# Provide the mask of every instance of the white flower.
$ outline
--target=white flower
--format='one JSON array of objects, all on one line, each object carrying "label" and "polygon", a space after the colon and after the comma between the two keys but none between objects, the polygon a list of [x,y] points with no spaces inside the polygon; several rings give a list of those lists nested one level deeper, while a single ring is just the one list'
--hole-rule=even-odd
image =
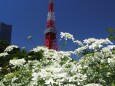
[{"label": "white flower", "polygon": [[71,54],[75,52],[69,51],[59,51],[57,52],[58,54],[58,58],[60,56],[62,58],[67,57],[71,60],[73,58],[70,58]]},{"label": "white flower", "polygon": [[66,86],[77,86],[74,84],[66,84],[68,85],[63,85]]},{"label": "white flower", "polygon": [[90,83],[92,84],[83,85],[86,86],[103,86],[100,84]]},{"label": "white flower", "polygon": [[37,79],[39,75],[39,74],[35,72],[33,73],[32,74],[32,79],[33,81],[37,80]]},{"label": "white flower", "polygon": [[81,81],[79,82],[86,80],[87,78],[86,74],[83,75],[82,73],[77,73],[75,76],[77,77],[77,81]]},{"label": "white flower", "polygon": [[8,52],[2,52],[4,53],[0,53],[0,57],[4,57],[10,54],[6,53]]},{"label": "white flower", "polygon": [[48,70],[44,69],[40,69],[42,70],[38,73],[41,78],[53,77],[52,76],[52,75],[49,70],[49,73]]},{"label": "white flower", "polygon": [[104,57],[107,57],[111,55],[112,55],[112,51],[107,47],[103,47],[105,48],[102,48],[101,52],[106,56]]},{"label": "white flower", "polygon": [[108,58],[108,62],[111,66],[115,66],[115,57],[111,58]]},{"label": "white flower", "polygon": [[108,45],[107,47],[110,49],[115,49],[115,45]]},{"label": "white flower", "polygon": [[113,44],[107,37],[106,39],[106,44]]},{"label": "white flower", "polygon": [[77,45],[83,46],[83,43],[81,41],[77,40],[76,40],[72,42],[79,44]]},{"label": "white flower", "polygon": [[18,48],[19,47],[15,45],[11,45],[7,47],[4,51],[5,52],[9,52],[13,50],[14,48]]},{"label": "white flower", "polygon": [[32,48],[34,49],[30,51],[38,52],[42,50],[43,51],[48,51],[48,48],[43,46],[39,46],[35,48]]},{"label": "white flower", "polygon": [[105,39],[98,39],[97,38],[96,43],[101,44],[114,44],[107,38]]},{"label": "white flower", "polygon": [[101,59],[101,63],[105,63],[106,61],[106,59]]},{"label": "white flower", "polygon": [[[109,39],[108,41],[108,37],[107,39],[93,39],[93,42],[90,46],[89,44],[89,49],[95,49],[103,47],[104,44],[112,44],[112,43]],[[83,42],[88,43],[91,43],[89,41],[87,42],[87,40]],[[92,41],[91,40],[91,42],[92,42]]]},{"label": "white flower", "polygon": [[102,52],[95,52],[94,55],[95,58],[104,58],[104,56]]},{"label": "white flower", "polygon": [[14,60],[10,60],[9,64],[10,62],[10,64],[16,66],[14,67],[18,67],[23,66],[26,61],[24,60],[26,59],[12,59]]},{"label": "white flower", "polygon": [[94,57],[95,59],[93,60],[97,61],[101,61],[101,63],[104,63],[106,61],[103,53],[101,52],[96,52],[94,53]]},{"label": "white flower", "polygon": [[104,53],[108,53],[112,51],[107,47],[103,47],[105,48],[102,48],[102,52]]},{"label": "white flower", "polygon": [[83,40],[84,42],[83,43],[89,44],[95,42],[97,40],[94,38],[91,38]]},{"label": "white flower", "polygon": [[61,32],[60,34],[61,38],[64,38],[65,40],[70,39],[74,40],[74,38],[72,34],[65,32]]},{"label": "white flower", "polygon": [[62,74],[60,71],[59,75],[57,72],[57,76],[55,73],[55,77],[59,78],[63,78],[67,76],[67,73],[66,72],[62,72]]},{"label": "white flower", "polygon": [[57,57],[57,52],[55,50],[51,49],[47,51],[44,51],[44,56],[45,58],[49,58],[56,59]]},{"label": "white flower", "polygon": [[51,78],[47,80],[45,80],[45,84],[48,85],[52,84],[52,86],[54,82],[55,83],[53,79]]},{"label": "white flower", "polygon": [[84,47],[77,48],[74,52],[75,54],[79,54],[80,53],[88,48],[87,46],[82,46]]},{"label": "white flower", "polygon": [[13,77],[12,82],[15,82],[17,79],[17,77]]},{"label": "white flower", "polygon": [[99,43],[100,44],[96,43],[94,43],[90,45],[89,48],[90,49],[94,49],[92,50],[99,48],[104,47]]}]

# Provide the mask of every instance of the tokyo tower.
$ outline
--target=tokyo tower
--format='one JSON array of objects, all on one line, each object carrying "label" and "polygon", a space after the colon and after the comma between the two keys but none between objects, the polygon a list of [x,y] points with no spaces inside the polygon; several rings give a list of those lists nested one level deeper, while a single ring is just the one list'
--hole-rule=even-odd
[{"label": "tokyo tower", "polygon": [[46,47],[49,47],[47,48],[56,50],[59,48],[57,47],[56,34],[57,32],[55,26],[55,22],[54,9],[54,1],[53,0],[49,0],[48,11],[48,15],[47,19],[46,28],[44,32],[45,36],[45,43],[44,43]]}]

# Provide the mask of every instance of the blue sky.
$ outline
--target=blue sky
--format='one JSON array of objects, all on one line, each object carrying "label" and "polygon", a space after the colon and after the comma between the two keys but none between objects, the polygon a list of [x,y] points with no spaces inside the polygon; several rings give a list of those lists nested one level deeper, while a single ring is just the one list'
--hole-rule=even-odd
[{"label": "blue sky", "polygon": [[[60,46],[59,36],[60,32],[68,32],[74,35],[76,39],[81,40],[88,38],[93,38],[91,37],[98,38],[106,38],[107,36],[106,28],[111,27],[115,28],[115,0],[54,0],[55,4],[55,9],[56,23],[56,27],[58,31],[57,37],[58,45]],[[40,46],[44,44],[44,31],[46,27],[46,22],[47,16],[48,10],[47,12],[48,2],[50,0],[0,0],[0,22],[3,22],[7,24],[11,24],[13,26],[12,37],[12,44],[15,44],[21,47],[25,46],[27,49],[31,49],[36,46]],[[30,41],[27,40],[27,37],[31,34],[34,44]],[[68,49],[74,49],[75,47],[76,46],[71,44],[72,45],[71,47],[67,46]]]}]

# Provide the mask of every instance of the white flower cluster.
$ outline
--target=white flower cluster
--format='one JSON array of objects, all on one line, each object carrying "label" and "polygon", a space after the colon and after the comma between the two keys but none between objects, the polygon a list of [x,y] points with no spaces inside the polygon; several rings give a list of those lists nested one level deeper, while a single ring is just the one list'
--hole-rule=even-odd
[{"label": "white flower cluster", "polygon": [[95,51],[98,51],[100,49],[101,51],[102,47],[104,51],[105,49],[108,50],[109,48],[109,50],[114,48],[115,46],[111,45],[107,46],[107,48],[103,48],[104,46],[102,45],[107,44],[111,44],[113,43],[109,40],[107,39],[109,38],[105,39],[101,39],[89,38],[90,39],[85,39],[83,43],[85,44],[81,47],[76,50],[79,50],[79,52],[83,52],[82,51],[87,49],[88,51],[88,49],[91,50],[91,49]]},{"label": "white flower cluster", "polygon": [[[66,33],[62,32],[61,33],[60,35],[62,39],[63,37],[65,40],[70,39],[72,39],[73,43],[76,43],[81,46],[80,48],[76,49],[77,54],[78,53],[84,51],[82,50],[91,49],[96,50],[103,47],[104,44],[113,44],[108,38],[104,39],[100,39],[90,38],[83,40],[83,44],[81,41],[77,40],[76,41],[72,34],[68,33],[64,32]],[[109,48],[115,48],[115,46],[111,45],[113,46],[109,46]]]},{"label": "white flower cluster", "polygon": [[24,60],[26,59],[12,59],[14,60],[10,60],[9,63],[14,66],[16,67],[20,67],[23,66],[26,61]]},{"label": "white flower cluster", "polygon": [[115,49],[115,45],[108,45],[107,47],[110,49]]},{"label": "white flower cluster", "polygon": [[80,53],[88,48],[87,46],[83,46],[83,47],[78,48],[73,52],[76,54],[80,54]]},{"label": "white flower cluster", "polygon": [[74,38],[72,34],[65,32],[66,33],[62,32],[60,34],[61,38],[64,38],[65,40],[70,39],[74,40]]},{"label": "white flower cluster", "polygon": [[[74,40],[74,36],[68,33],[61,33],[62,38],[66,39],[64,40],[71,39],[72,39],[73,42],[81,46],[79,47],[73,51],[57,51],[50,49],[45,48],[47,47],[39,47],[35,48],[32,50],[30,51],[36,52],[40,52],[42,51],[44,58],[38,61],[36,60],[29,61],[25,64],[24,65],[25,61],[24,59],[12,60],[10,60],[10,64],[11,64],[18,67],[23,66],[23,69],[21,70],[21,74],[19,73],[18,75],[20,76],[16,76],[10,79],[11,80],[6,80],[6,78],[0,81],[0,85],[3,84],[5,84],[5,82],[8,82],[7,85],[18,86],[25,86],[23,85],[30,86],[73,86],[111,86],[112,82],[113,84],[115,79],[110,77],[114,77],[115,69],[115,45],[111,45],[112,43],[107,39],[98,39],[92,38],[86,39],[82,42],[78,40]],[[72,54],[82,58],[78,61],[73,61],[71,58]],[[22,78],[22,80],[19,79]]]},{"label": "white flower cluster", "polygon": [[112,52],[110,48],[106,47],[104,47],[104,49],[103,47],[101,51],[105,56],[106,57],[107,57],[113,54],[112,53]]},{"label": "white flower cluster", "polygon": [[115,67],[115,56],[112,58],[108,58],[108,62],[110,65],[111,66]]},{"label": "white flower cluster", "polygon": [[[57,51],[50,49],[50,50],[46,48],[43,48],[38,47],[36,48],[34,48],[35,53],[36,52],[39,52],[41,49],[43,50],[44,51],[44,55],[45,59],[50,58],[50,60],[46,60],[42,62],[48,65],[45,65],[47,66],[41,68],[40,71],[36,72],[36,70],[33,70],[32,75],[32,81],[31,83],[35,82],[33,83],[36,84],[36,81],[40,78],[44,80],[46,82],[43,84],[50,85],[55,85],[53,84],[60,85],[60,86],[64,83],[62,82],[69,81],[69,83],[67,85],[71,83],[77,82],[75,83],[80,85],[80,83],[81,85],[83,81],[87,79],[87,77],[85,73],[84,75],[77,71],[80,69],[80,66],[77,65],[75,66],[73,65],[76,65],[74,63],[69,61],[71,61],[71,54],[74,52],[70,51]],[[60,59],[63,59],[64,63],[60,63],[63,61]],[[71,74],[75,75],[73,76],[71,76],[70,73],[71,72]],[[74,68],[72,67],[74,66],[75,67]],[[75,72],[74,70],[75,69],[76,69]],[[38,49],[38,48],[40,48],[40,49]],[[71,70],[72,70],[73,70],[72,72]],[[73,71],[74,71],[74,74],[73,72]],[[73,85],[72,83],[71,85]],[[64,60],[65,59],[67,60]]]},{"label": "white flower cluster", "polygon": [[83,40],[85,42],[83,43],[89,44],[93,43],[102,44],[108,44],[108,43],[112,44],[112,43],[108,38],[104,39],[100,39],[91,38]]},{"label": "white flower cluster", "polygon": [[[51,64],[44,67],[39,70],[41,71],[36,72],[36,70],[33,70],[32,77],[32,82],[38,80],[40,78],[44,80],[46,82],[43,84],[49,85],[47,86],[52,85],[58,85],[62,86],[63,85],[63,81],[64,82],[68,83],[67,86],[71,83],[76,83],[78,85],[84,84],[83,83],[87,78],[86,74],[84,74],[84,75],[80,73],[79,68],[80,70],[81,66],[78,66],[76,63],[76,65],[72,62],[68,61],[63,65],[58,64],[60,63],[60,62],[53,60],[55,61],[51,61],[54,63],[51,63]],[[46,63],[48,62],[46,61],[45,61]],[[74,86],[74,84],[72,85]]]},{"label": "white flower cluster", "polygon": [[35,72],[33,73],[32,74],[32,79],[33,81],[37,80],[39,75],[37,75],[39,74]]},{"label": "white flower cluster", "polygon": [[14,48],[18,48],[18,46],[16,45],[11,45],[7,47],[4,51],[5,52],[9,52],[13,50]]},{"label": "white flower cluster", "polygon": [[75,52],[71,51],[58,51],[57,54],[58,57],[61,58],[67,57],[68,58],[71,60],[72,60],[71,55]]},{"label": "white flower cluster", "polygon": [[0,53],[0,57],[4,57],[8,55],[8,53],[6,52],[2,52],[4,53]]},{"label": "white flower cluster", "polygon": [[86,86],[103,86],[100,84],[90,83],[92,84],[83,85]]},{"label": "white flower cluster", "polygon": [[77,40],[73,40],[73,43],[75,43],[81,46],[83,46],[83,43],[81,41]]},{"label": "white flower cluster", "polygon": [[[108,39],[109,38],[104,39],[95,39],[95,42],[93,38],[93,42],[94,41],[90,46],[89,44],[89,49],[95,49],[103,47],[104,44],[111,44],[113,43],[109,40]],[[89,43],[91,41],[90,39]]]},{"label": "white flower cluster", "polygon": [[36,52],[40,52],[42,49],[43,53],[42,51],[44,57],[49,59],[51,59],[49,58],[54,59],[58,61],[60,57],[61,58],[68,57],[70,60],[71,58],[70,57],[73,52],[71,51],[65,51],[67,52],[62,51],[58,51],[51,49],[46,48],[48,47],[39,46],[36,48],[32,48],[34,49],[30,51]]},{"label": "white flower cluster", "polygon": [[38,52],[42,50],[43,51],[48,51],[48,48],[47,47],[39,46],[35,48],[32,48],[34,49],[30,51]]},{"label": "white flower cluster", "polygon": [[83,43],[88,44],[94,43],[96,40],[95,38],[91,38],[83,40]]}]

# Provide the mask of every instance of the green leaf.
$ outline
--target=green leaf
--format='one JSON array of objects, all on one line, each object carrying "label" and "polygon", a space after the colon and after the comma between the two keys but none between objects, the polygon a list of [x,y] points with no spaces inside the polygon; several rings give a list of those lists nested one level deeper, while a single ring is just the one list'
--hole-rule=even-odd
[{"label": "green leaf", "polygon": [[112,28],[107,28],[107,31],[110,32],[115,32],[115,30]]},{"label": "green leaf", "polygon": [[111,86],[115,86],[115,82],[114,84],[113,82]]}]

